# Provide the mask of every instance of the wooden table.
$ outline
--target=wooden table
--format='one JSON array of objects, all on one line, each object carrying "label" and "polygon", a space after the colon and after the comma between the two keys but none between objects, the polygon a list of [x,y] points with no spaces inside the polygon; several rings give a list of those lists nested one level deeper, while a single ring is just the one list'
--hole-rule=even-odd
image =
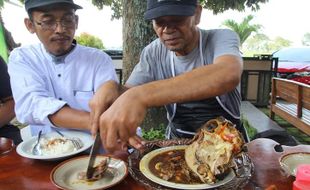
[{"label": "wooden table", "polygon": [[[0,189],[3,190],[55,190],[57,189],[50,180],[50,173],[55,166],[61,162],[57,162],[33,160],[19,156],[14,148],[14,150],[7,154],[0,157]],[[258,184],[263,190],[271,185],[276,185],[279,190],[288,190],[292,189],[292,182],[294,181],[294,177],[288,177],[281,169],[278,161],[280,156],[285,153],[290,152],[306,151],[310,152],[310,145],[301,145],[294,147],[289,147],[283,146],[284,152],[275,152],[274,147],[277,143],[269,139],[257,139],[248,143],[249,154],[255,166],[255,172],[251,180]],[[129,175],[125,179],[125,180],[110,189],[115,190],[145,190],[146,188],[139,184]],[[124,154],[118,154],[113,156],[126,160],[128,155]],[[250,183],[244,188],[247,190],[252,190],[254,186]]]},{"label": "wooden table", "polygon": [[[0,157],[0,190],[57,190],[58,188],[54,186],[50,179],[50,174],[53,168],[57,165],[63,161],[46,161],[34,160],[22,157],[16,153],[16,148],[8,154]],[[141,185],[131,178],[130,174],[119,184],[109,189],[114,190],[145,190],[145,188]],[[128,155],[125,153],[121,154],[117,154],[112,156],[126,160]]]}]

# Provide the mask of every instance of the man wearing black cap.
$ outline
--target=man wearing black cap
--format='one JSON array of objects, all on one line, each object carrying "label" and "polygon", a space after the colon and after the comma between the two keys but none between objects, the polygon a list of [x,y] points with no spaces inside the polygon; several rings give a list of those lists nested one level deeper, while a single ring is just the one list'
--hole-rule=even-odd
[{"label": "man wearing black cap", "polygon": [[[236,124],[240,131],[240,94],[237,88],[240,81],[242,70],[242,60],[239,53],[239,38],[235,33],[229,30],[202,30],[197,27],[200,21],[202,7],[194,0],[148,0],[145,20],[152,20],[154,30],[159,38],[150,43],[141,53],[140,60],[125,84],[129,89],[120,96],[100,117],[100,130],[105,148],[111,151],[117,149],[118,142],[129,143],[138,149],[142,146],[141,142],[135,135],[135,130],[143,121],[147,108],[165,105],[169,122],[167,129],[167,138],[191,138],[204,123],[211,119],[222,116]],[[91,111],[97,113],[100,107],[93,106]],[[94,130],[98,127],[93,125]]]},{"label": "man wearing black cap", "polygon": [[54,127],[71,128],[85,130],[90,130],[89,120],[90,116],[88,102],[103,83],[111,80],[118,84],[118,81],[111,58],[106,54],[100,50],[79,45],[76,42],[73,38],[78,25],[78,17],[75,13],[76,10],[82,8],[71,0],[25,0],[25,7],[29,18],[25,18],[24,22],[29,32],[37,35],[41,43],[29,45],[14,49],[11,53],[9,60],[9,73],[11,77],[11,85],[15,102],[15,109],[17,118],[20,122],[29,124],[32,131],[32,135],[36,135],[39,131],[48,132]]}]

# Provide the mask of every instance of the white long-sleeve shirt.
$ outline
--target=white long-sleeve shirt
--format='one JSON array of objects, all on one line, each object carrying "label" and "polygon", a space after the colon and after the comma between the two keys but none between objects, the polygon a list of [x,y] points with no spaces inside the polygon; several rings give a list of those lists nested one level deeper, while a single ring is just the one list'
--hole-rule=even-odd
[{"label": "white long-sleeve shirt", "polygon": [[100,50],[79,45],[76,45],[69,54],[62,58],[54,57],[47,52],[42,44],[30,45],[14,49],[11,53],[9,59],[9,71],[11,82],[11,86],[15,103],[15,110],[17,118],[20,122],[29,124],[34,136],[41,128],[45,132],[49,132],[53,125],[48,118],[49,115],[55,113],[66,104],[70,107],[79,110],[90,111],[88,103],[100,85],[109,80],[118,81],[111,58],[107,54]]}]

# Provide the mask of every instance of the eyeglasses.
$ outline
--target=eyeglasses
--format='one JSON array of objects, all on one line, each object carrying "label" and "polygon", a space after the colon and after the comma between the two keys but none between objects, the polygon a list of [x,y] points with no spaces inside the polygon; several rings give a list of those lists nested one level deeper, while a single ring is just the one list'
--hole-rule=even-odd
[{"label": "eyeglasses", "polygon": [[61,27],[68,29],[75,27],[76,22],[76,18],[74,14],[73,16],[69,16],[59,21],[53,20],[44,20],[40,22],[35,21],[36,24],[40,26],[43,30],[56,30],[58,23],[62,26]]}]

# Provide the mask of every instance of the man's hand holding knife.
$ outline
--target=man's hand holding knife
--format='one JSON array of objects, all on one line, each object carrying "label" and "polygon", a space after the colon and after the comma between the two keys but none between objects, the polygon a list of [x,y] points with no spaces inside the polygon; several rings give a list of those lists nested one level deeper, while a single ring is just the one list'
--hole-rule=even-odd
[{"label": "man's hand holding knife", "polygon": [[141,149],[144,143],[141,138],[136,135],[136,131],[137,127],[141,124],[144,117],[146,113],[147,107],[141,102],[135,102],[135,97],[130,96],[133,94],[128,91],[122,94],[120,93],[120,89],[117,83],[112,81],[104,84],[97,91],[92,99],[89,104],[91,110],[90,114],[91,132],[94,137],[98,130],[100,133],[101,141],[105,151],[112,153],[116,151],[127,150],[127,147],[130,146],[136,149]]}]

